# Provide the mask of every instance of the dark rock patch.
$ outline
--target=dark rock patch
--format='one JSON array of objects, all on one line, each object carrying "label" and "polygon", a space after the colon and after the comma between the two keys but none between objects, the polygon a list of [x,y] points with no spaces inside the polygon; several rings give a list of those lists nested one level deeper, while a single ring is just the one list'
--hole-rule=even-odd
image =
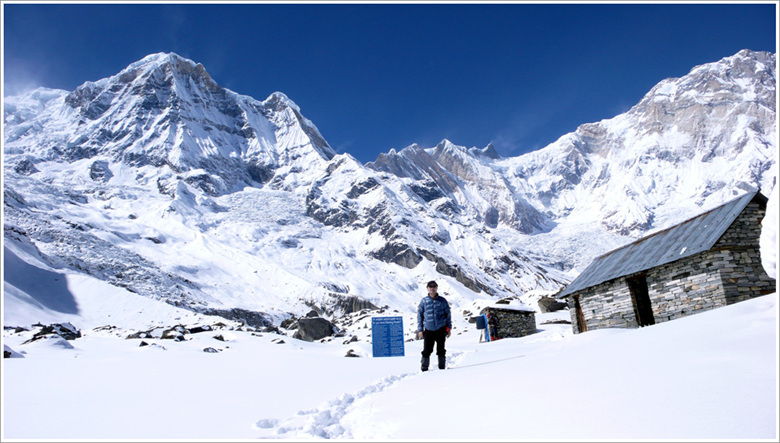
[{"label": "dark rock patch", "polygon": [[298,320],[298,328],[293,337],[301,340],[310,342],[334,335],[337,332],[335,327],[329,320],[319,317],[314,318],[302,318]]},{"label": "dark rock patch", "polygon": [[43,338],[47,338],[53,335],[59,336],[66,340],[74,340],[82,336],[80,331],[70,323],[57,323],[50,325],[45,325],[37,324],[32,327],[41,327],[40,331],[36,332],[31,339],[27,340],[23,344],[30,343]]},{"label": "dark rock patch", "polygon": [[538,301],[538,305],[541,313],[545,313],[554,312],[567,308],[567,304],[559,301],[551,297],[544,296]]}]

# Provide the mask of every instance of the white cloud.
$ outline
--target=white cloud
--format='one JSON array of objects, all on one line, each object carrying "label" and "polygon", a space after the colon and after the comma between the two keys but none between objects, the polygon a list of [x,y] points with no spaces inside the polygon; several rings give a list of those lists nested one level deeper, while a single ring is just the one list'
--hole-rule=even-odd
[{"label": "white cloud", "polygon": [[16,62],[5,61],[3,71],[3,96],[11,96],[23,94],[45,85],[41,78],[42,69],[35,69],[25,64]]}]

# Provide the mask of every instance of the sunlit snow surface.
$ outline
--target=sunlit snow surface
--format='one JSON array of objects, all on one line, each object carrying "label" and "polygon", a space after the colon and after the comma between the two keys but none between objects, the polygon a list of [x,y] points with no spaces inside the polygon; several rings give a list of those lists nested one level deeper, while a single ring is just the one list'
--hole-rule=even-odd
[{"label": "sunlit snow surface", "polygon": [[[151,346],[139,347],[140,339],[125,340],[120,333],[92,331],[88,314],[80,323],[84,337],[63,344],[64,340],[41,340],[22,346],[29,334],[4,331],[4,343],[25,358],[3,359],[3,439],[223,439],[292,438],[455,440],[509,439],[530,441],[584,439],[777,439],[777,298],[774,294],[640,330],[599,330],[573,336],[569,324],[543,324],[552,319],[568,319],[568,311],[537,315],[538,333],[522,338],[479,343],[480,332],[456,312],[454,335],[448,342],[448,369],[419,372],[421,341],[406,342],[405,357],[371,358],[370,329],[357,330],[360,341],[342,345],[343,337],[324,343],[308,343],[282,336],[238,331],[217,331],[192,334],[189,341],[147,339]],[[154,308],[145,297],[113,293],[95,282],[76,279],[68,284],[97,291],[78,300],[86,313],[113,306],[117,325],[138,322],[141,311],[164,308],[171,323],[193,324],[197,319],[160,303]],[[406,314],[403,326],[408,327],[413,319]],[[344,357],[350,348],[359,358]],[[218,353],[202,352],[207,347],[218,349]]]}]

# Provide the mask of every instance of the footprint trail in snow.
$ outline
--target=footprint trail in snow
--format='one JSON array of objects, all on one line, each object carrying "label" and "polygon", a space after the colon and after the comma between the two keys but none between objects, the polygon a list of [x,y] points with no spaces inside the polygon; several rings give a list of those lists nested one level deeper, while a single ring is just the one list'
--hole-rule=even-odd
[{"label": "footprint trail in snow", "polygon": [[[394,375],[386,377],[377,382],[370,385],[353,394],[348,393],[317,408],[299,411],[295,416],[282,420],[271,418],[261,419],[254,423],[253,428],[264,432],[261,438],[323,438],[327,439],[340,438],[352,438],[349,431],[341,425],[341,419],[350,411],[350,407],[358,400],[365,397],[385,390],[400,381],[410,377],[422,374],[422,372],[410,372],[400,375]],[[464,352],[456,352],[447,356],[447,365],[454,369],[464,356]]]}]

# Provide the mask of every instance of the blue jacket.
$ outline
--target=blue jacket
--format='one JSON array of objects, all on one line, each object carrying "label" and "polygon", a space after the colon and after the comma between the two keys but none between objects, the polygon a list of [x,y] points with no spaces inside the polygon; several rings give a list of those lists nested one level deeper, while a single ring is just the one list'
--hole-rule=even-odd
[{"label": "blue jacket", "polygon": [[452,328],[450,306],[446,299],[438,294],[434,299],[429,296],[425,296],[419,304],[417,314],[418,331],[429,330],[437,330],[444,327]]}]

